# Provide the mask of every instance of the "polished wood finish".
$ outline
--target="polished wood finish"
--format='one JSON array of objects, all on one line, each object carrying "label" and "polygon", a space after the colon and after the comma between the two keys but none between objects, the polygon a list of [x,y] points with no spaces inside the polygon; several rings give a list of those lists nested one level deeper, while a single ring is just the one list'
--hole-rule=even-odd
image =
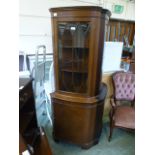
[{"label": "polished wood finish", "polygon": [[52,155],[45,133],[44,134],[43,129],[38,127],[36,113],[35,107],[35,103],[32,86],[32,82],[33,80],[29,78],[20,78],[19,81],[19,133],[20,131],[19,138],[19,152],[21,155],[23,151],[27,150],[31,153],[29,154],[44,155],[45,151],[46,153],[46,155]]},{"label": "polished wood finish", "polygon": [[73,7],[51,8],[50,10],[52,19],[54,56],[55,87],[56,88],[55,92],[51,94],[53,102],[53,124],[53,135],[55,140],[57,141],[61,140],[77,144],[84,148],[88,148],[98,142],[102,127],[102,120],[104,101],[107,92],[106,85],[101,85],[101,71],[104,41],[105,26],[108,22],[111,13],[107,10],[103,9],[100,7],[94,7],[84,6],[82,7]]},{"label": "polished wood finish", "polygon": [[67,141],[71,143],[77,144],[83,148],[88,148],[93,145],[97,143],[98,143],[102,128],[102,119],[104,107],[104,100],[107,92],[107,88],[104,84],[103,87],[100,92],[99,96],[95,96],[90,98],[82,97],[78,97],[77,101],[74,97],[71,101],[71,97],[66,95],[65,99],[62,97],[57,98],[53,96],[56,94],[52,94],[53,102],[54,119],[53,130],[53,134],[54,138],[57,142],[57,140]]},{"label": "polished wood finish", "polygon": [[[105,22],[109,21],[109,16],[107,16],[111,13],[107,10],[100,11],[103,10],[99,7],[75,7],[67,8],[69,7],[65,8],[54,8],[50,9],[52,18],[53,38],[54,61],[55,80],[55,84],[56,90],[60,90],[59,71],[60,65],[58,61],[59,59],[59,45],[58,40],[60,40],[60,38],[58,32],[58,24],[63,22],[67,23],[71,22],[76,23],[87,23],[90,25],[89,40],[89,46],[88,67],[88,74],[87,89],[86,96],[94,96],[98,94],[99,92],[99,88],[101,76],[101,66],[103,53],[104,39],[104,32]],[[104,13],[102,12],[107,12],[108,13]]]}]

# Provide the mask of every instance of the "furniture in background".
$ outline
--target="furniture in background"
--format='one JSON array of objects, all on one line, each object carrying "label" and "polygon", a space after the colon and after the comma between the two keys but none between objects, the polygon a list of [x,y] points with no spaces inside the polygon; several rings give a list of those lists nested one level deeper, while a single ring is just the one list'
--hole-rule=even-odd
[{"label": "furniture in background", "polygon": [[42,124],[41,119],[39,119],[43,115],[47,115],[48,119],[52,125],[51,114],[51,100],[50,93],[53,92],[54,87],[53,76],[53,54],[51,53],[46,53],[46,47],[43,45],[41,45],[37,47],[36,50],[35,54],[29,54],[23,51],[20,51],[19,54],[19,77],[22,78],[26,78],[31,77],[34,79],[33,82],[33,87],[35,95],[36,104],[37,118],[38,118],[39,122],[37,123]]},{"label": "furniture in background", "polygon": [[28,57],[26,53],[22,51],[20,51],[19,54],[19,77],[30,77],[30,73],[29,70],[30,68],[29,61]]},{"label": "furniture in background", "polygon": [[[117,72],[112,76],[114,88],[114,94],[112,98],[111,99],[111,104],[112,108],[109,114],[110,120],[110,129],[109,142],[112,136],[112,132],[114,127],[130,129],[134,130],[135,128],[135,111],[134,107],[135,91],[135,76],[133,73],[125,72]],[[127,101],[131,102],[131,105],[123,105],[122,101]]]},{"label": "furniture in background", "polygon": [[131,62],[133,61],[132,58],[134,54],[134,45],[132,48],[128,47],[129,48],[125,47],[124,46],[123,51],[121,63],[121,68],[125,70],[126,71],[130,71],[131,69],[130,70],[131,66]]},{"label": "furniture in background", "polygon": [[135,48],[134,48],[131,59],[130,64],[130,69],[129,70],[133,73],[135,73]]},{"label": "furniture in background", "polygon": [[[50,92],[48,91],[49,89],[46,90],[45,87],[45,77],[46,67],[45,69],[46,61],[46,47],[43,45],[39,45],[36,50],[35,57],[35,64],[33,69],[32,70],[32,76],[34,79],[33,85],[34,89],[36,104],[37,114],[38,118],[40,115],[40,110],[38,110],[43,104],[44,108],[42,112],[41,110],[41,115],[43,114],[47,114],[47,116],[51,124],[52,124],[51,115],[48,104],[50,104],[50,108],[51,108],[51,104],[49,94]],[[41,59],[40,57],[40,53],[42,54]]]},{"label": "furniture in background", "polygon": [[26,53],[22,51],[20,51],[19,54],[19,71],[23,71],[31,69],[30,68],[30,66],[28,57]]},{"label": "furniture in background", "polygon": [[110,19],[108,24],[107,24],[105,37],[106,39],[106,41],[111,41],[124,42],[124,46],[127,47],[129,46],[127,45],[133,45],[134,38],[135,32],[135,22],[133,21],[129,21],[114,19]]},{"label": "furniture in background", "polygon": [[103,74],[109,72],[119,71],[122,70],[121,65],[121,60],[123,47],[123,43],[121,42],[105,42],[104,45],[104,52],[102,68],[102,72]]},{"label": "furniture in background", "polygon": [[[48,147],[48,152],[50,152],[46,155],[52,155],[50,148],[48,144],[47,139],[45,133],[41,127],[39,129],[37,121],[35,106],[35,103],[32,86],[32,79],[28,78],[20,78],[19,81],[19,124],[20,142],[20,146],[24,146],[25,147],[24,150],[26,147],[31,154],[33,153],[36,154],[40,148],[40,147],[44,148],[44,150],[45,152]],[[40,153],[39,153],[36,155],[45,155]],[[23,147],[19,150],[23,150]],[[21,143],[23,144],[25,145],[21,145]],[[45,142],[46,140],[46,144]]]},{"label": "furniture in background", "polygon": [[73,7],[51,8],[50,10],[52,18],[53,29],[54,57],[55,85],[55,91],[51,95],[53,102],[53,136],[55,141],[60,141],[60,140],[76,144],[84,148],[88,148],[95,144],[97,144],[102,130],[102,121],[104,102],[105,97],[107,92],[107,88],[105,84],[101,85],[101,77],[102,57],[103,53],[105,25],[107,24],[111,13],[107,10],[97,7],[81,6],[83,7]]},{"label": "furniture in background", "polygon": [[106,26],[106,31],[105,35],[106,41],[115,42],[123,42],[124,46],[123,44],[122,61],[122,68],[123,68],[127,71],[129,71],[130,64],[131,58],[132,60],[132,55],[134,48],[133,48],[135,43],[133,42],[135,42],[134,38],[135,34],[135,23],[134,21],[130,21],[114,19],[110,19],[108,24]]}]

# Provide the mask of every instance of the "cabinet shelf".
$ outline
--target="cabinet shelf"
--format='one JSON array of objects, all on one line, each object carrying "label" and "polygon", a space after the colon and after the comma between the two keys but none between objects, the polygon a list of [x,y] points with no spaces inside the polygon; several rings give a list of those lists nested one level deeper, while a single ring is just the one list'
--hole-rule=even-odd
[{"label": "cabinet shelf", "polygon": [[69,67],[65,67],[61,68],[61,71],[67,72],[80,73],[87,73],[89,72],[85,69],[78,69],[75,67],[71,67],[73,66]]},{"label": "cabinet shelf", "polygon": [[88,73],[88,70],[87,65],[85,62],[83,65],[83,60],[70,60],[72,61],[64,62],[62,63],[62,67],[60,67],[60,70],[63,71],[67,72],[80,73]]},{"label": "cabinet shelf", "polygon": [[81,47],[69,46],[62,46],[63,49],[75,49],[88,50],[90,48],[86,47]]}]

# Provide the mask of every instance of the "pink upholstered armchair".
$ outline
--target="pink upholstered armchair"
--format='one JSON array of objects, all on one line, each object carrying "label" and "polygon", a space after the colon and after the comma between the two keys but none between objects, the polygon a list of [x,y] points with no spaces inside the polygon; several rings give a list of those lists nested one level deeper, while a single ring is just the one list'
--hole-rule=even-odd
[{"label": "pink upholstered armchair", "polygon": [[[112,108],[109,114],[110,120],[110,130],[109,141],[111,140],[113,128],[116,127],[130,129],[134,130],[135,128],[135,111],[134,107],[135,93],[135,76],[133,73],[123,72],[116,72],[112,77],[114,88],[114,94],[111,99],[110,101]],[[131,105],[127,105],[119,104],[125,101],[127,101],[131,102]]]}]

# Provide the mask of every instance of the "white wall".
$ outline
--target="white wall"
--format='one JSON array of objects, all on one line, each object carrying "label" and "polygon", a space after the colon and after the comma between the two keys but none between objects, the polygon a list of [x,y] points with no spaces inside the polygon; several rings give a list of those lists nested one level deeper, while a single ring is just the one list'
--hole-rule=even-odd
[{"label": "white wall", "polygon": [[25,51],[27,53],[35,53],[36,46],[42,44],[46,45],[47,51],[47,53],[51,53],[53,51],[52,48],[51,22],[50,17],[49,8],[53,7],[68,6],[73,6],[92,5],[101,6],[101,7],[109,9],[111,11],[114,4],[124,5],[124,12],[121,14],[114,14],[113,12],[111,18],[117,18],[127,20],[134,20],[134,8],[135,4],[134,3],[130,3],[125,0],[20,0],[20,5],[19,14],[20,12],[19,18],[20,22],[19,37],[19,50]]},{"label": "white wall", "polygon": [[[105,42],[104,45],[104,53],[103,57],[102,72],[103,73],[109,72],[113,72],[122,70],[120,66],[121,62],[122,53],[123,47],[123,42]],[[108,63],[111,62],[113,63]]]}]

